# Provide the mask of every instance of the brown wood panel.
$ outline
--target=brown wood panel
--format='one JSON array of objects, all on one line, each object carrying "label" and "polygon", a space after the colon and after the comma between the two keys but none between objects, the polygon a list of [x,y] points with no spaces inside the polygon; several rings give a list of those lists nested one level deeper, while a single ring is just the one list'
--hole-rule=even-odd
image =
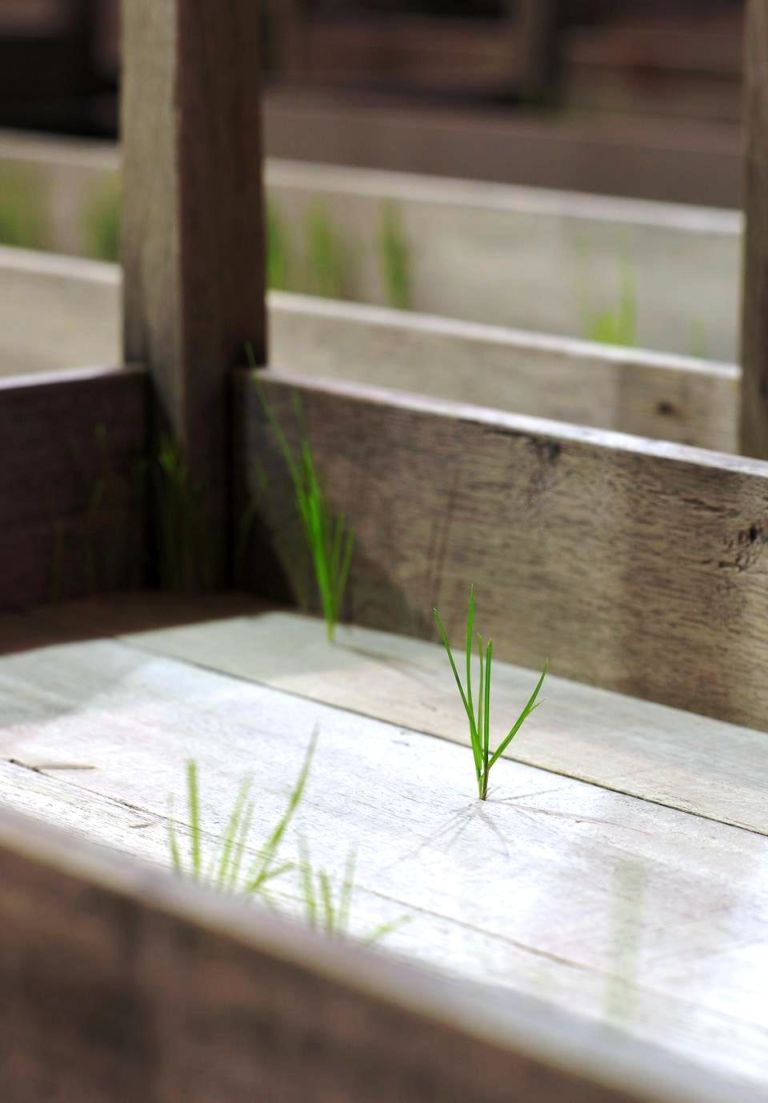
[{"label": "brown wood panel", "polygon": [[742,342],[743,378],[741,392],[741,450],[748,455],[768,458],[768,329],[765,324],[768,313],[768,0],[749,0],[746,40],[746,114],[747,136],[745,183],[746,228],[744,270]]},{"label": "brown wood panel", "polygon": [[122,370],[90,370],[0,379],[0,607],[9,608],[136,585],[141,581],[144,568],[143,486],[146,427],[146,376],[138,370]]},{"label": "brown wood panel", "polygon": [[431,174],[715,206],[733,207],[741,205],[741,139],[738,127],[653,118],[633,119],[616,113],[598,117],[548,118],[496,112],[395,105],[383,98],[366,97],[347,104],[332,96],[287,94],[276,91],[265,98],[265,144],[269,156]]},{"label": "brown wood panel", "polygon": [[352,944],[322,938],[259,909],[238,904],[157,873],[4,809],[0,813],[0,922],[4,934],[0,948],[0,1053],[4,1103],[134,1103],[140,1099],[158,1103],[254,1103],[362,1103],[554,1103],[564,1098],[573,1103],[726,1103],[734,1098],[756,1103],[756,1089],[728,1084],[640,1044],[620,1040],[612,1031],[567,1017],[533,1000],[421,971]]},{"label": "brown wood panel", "polygon": [[242,355],[245,341],[253,342],[258,362],[265,363],[264,279],[261,180],[259,68],[261,28],[259,4],[249,0],[230,2],[224,17],[219,0],[132,0],[124,3],[123,144],[123,236],[125,357],[149,365],[165,422],[178,440],[191,475],[205,501],[214,581],[226,580],[228,564],[228,370]]},{"label": "brown wood panel", "polygon": [[[352,384],[326,384],[269,373],[263,377],[266,393],[287,430],[297,433],[291,395],[300,395],[311,441],[333,508],[347,514],[357,535],[347,613],[354,622],[419,636],[433,636],[432,607],[438,604],[450,632],[460,638],[470,583],[476,585],[481,621],[501,657],[535,668],[550,656],[554,672],[567,677],[761,729],[768,727],[768,556],[768,465],[670,444],[434,400],[411,398]],[[262,550],[254,585],[283,597],[308,577],[285,467],[265,427],[254,382],[243,383],[241,434],[250,485],[276,564]],[[275,565],[281,569],[282,591],[275,582]]]}]

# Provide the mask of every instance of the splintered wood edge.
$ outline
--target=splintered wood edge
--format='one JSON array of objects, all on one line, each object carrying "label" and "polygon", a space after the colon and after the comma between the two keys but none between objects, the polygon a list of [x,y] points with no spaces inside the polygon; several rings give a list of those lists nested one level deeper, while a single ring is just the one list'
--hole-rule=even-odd
[{"label": "splintered wood edge", "polygon": [[[266,969],[274,985],[305,992],[313,1005],[326,1008],[314,1028],[331,1064],[341,1069],[355,1063],[348,1032],[352,1029],[365,1061],[372,1054],[396,1068],[405,1060],[394,1101],[438,1098],[422,1092],[424,1084],[461,1087],[455,1078],[470,1075],[462,1097],[480,1102],[508,1100],[516,1078],[543,1103],[567,1097],[570,1103],[689,1103],[730,1103],[735,1085],[648,1046],[557,1011],[530,998],[440,976],[347,941],[327,939],[298,924],[153,869],[7,809],[0,809],[0,867],[4,888],[0,901],[6,951],[0,963],[3,987],[17,979],[15,963],[54,941],[65,954],[72,941],[87,985],[87,972],[98,968],[99,948],[78,938],[78,922],[101,920],[121,968],[126,923],[131,928],[131,961],[125,963],[126,1000],[136,996],[136,1016],[162,1009],[163,1043],[172,1043],[165,1070],[172,1084],[185,1061],[184,1048],[197,1044],[185,1018],[185,1001],[199,984],[209,1013],[227,1011],[226,966],[230,962],[249,982]],[[218,1060],[237,1063],[242,1046],[258,1048],[259,1016],[254,1008],[250,1029],[224,1030]],[[283,1099],[300,1101],[300,1090],[288,1091],[296,1069],[287,1061]],[[28,1005],[14,1003],[12,1014],[36,1016],[40,1004],[27,998]],[[248,1026],[248,987],[232,997]],[[295,1042],[302,1042],[302,1007],[296,1003]],[[81,1045],[99,1049],[83,1020]],[[738,1085],[739,1100],[759,1099],[748,1085]],[[211,991],[211,969],[219,967],[223,988]],[[18,923],[25,910],[36,910],[39,924]],[[278,999],[274,1014],[290,1019],[294,1012]],[[58,979],[46,972],[42,984],[55,992]],[[411,1074],[415,1094],[398,1094]],[[49,917],[44,910],[53,897],[60,909]],[[290,1036],[291,1021],[282,1021],[276,1027]],[[152,959],[152,970],[140,968],[145,953]],[[40,997],[45,994],[26,992],[23,970],[21,995]],[[129,1062],[135,1057],[128,1049],[119,1056]],[[22,1055],[34,1063],[35,1051]]]}]

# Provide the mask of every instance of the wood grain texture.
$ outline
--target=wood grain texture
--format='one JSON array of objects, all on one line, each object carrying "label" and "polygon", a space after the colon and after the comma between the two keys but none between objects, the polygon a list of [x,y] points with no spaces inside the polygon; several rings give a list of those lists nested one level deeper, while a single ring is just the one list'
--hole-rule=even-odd
[{"label": "wood grain texture", "polygon": [[[271,364],[307,374],[401,389],[436,397],[728,451],[736,451],[739,368],[727,365],[475,324],[273,291],[267,299]],[[18,373],[118,361],[120,278],[117,266],[0,247],[0,372]]]},{"label": "wood grain texture", "polygon": [[390,388],[462,402],[731,452],[736,451],[739,370],[736,366],[599,344],[374,307],[272,292],[269,307],[271,362],[275,367],[311,375]]},{"label": "wood grain texture", "polygon": [[[173,623],[154,599],[133,600],[129,610],[122,601],[109,616],[109,598],[92,608],[79,603],[67,609],[46,610],[41,625],[60,633],[69,626],[103,633],[110,630],[134,646],[408,728],[468,745],[466,717],[454,688],[442,645],[359,627],[341,626],[335,646],[329,649],[322,620],[292,612],[249,608],[243,598],[240,614],[200,616],[198,623],[184,617]],[[583,685],[550,674],[543,695],[545,706],[505,753],[511,759],[694,814],[768,835],[768,810],[761,778],[768,776],[768,741],[761,732]],[[493,731],[510,726],[530,694],[535,678],[531,671],[496,660],[493,671]],[[136,631],[143,618],[146,628]]]},{"label": "wood grain texture", "polygon": [[261,5],[248,0],[235,0],[223,14],[217,0],[129,0],[123,4],[123,137],[125,358],[147,364],[151,369],[164,419],[179,442],[193,480],[203,493],[213,539],[214,577],[223,580],[228,572],[229,464],[227,374],[250,339],[258,362],[265,363],[264,284],[264,240],[262,220],[259,73]]},{"label": "wood grain texture", "polygon": [[[396,957],[421,961],[444,975],[440,984],[462,1001],[468,980],[486,982],[482,1021],[465,1012],[462,1022],[498,1037],[512,1017],[525,1019],[531,994],[545,1000],[551,1029],[564,1011],[581,1018],[549,1060],[566,1070],[575,1052],[589,1063],[595,1041],[601,1042],[601,1076],[634,1096],[636,1077],[624,1060],[645,1044],[641,1097],[668,1099],[670,1062],[691,1062],[677,1098],[700,1101],[703,1078],[732,1080],[724,1099],[759,1100],[767,1078],[764,998],[766,959],[760,935],[768,906],[764,838],[508,761],[498,763],[492,798],[481,810],[471,792],[471,768],[466,748],[104,641],[52,647],[0,659],[0,697],[5,723],[1,736],[0,800],[162,866],[168,864],[168,795],[174,792],[184,847],[188,817],[181,795],[185,760],[193,756],[199,763],[204,854],[223,833],[236,791],[245,774],[255,777],[257,787],[250,855],[280,815],[312,730],[319,729],[319,744],[305,801],[282,851],[291,860],[301,835],[309,839],[314,861],[335,880],[342,872],[350,846],[358,853],[351,931],[362,937],[379,921],[407,913],[411,918],[385,944]],[[414,989],[396,958],[381,959],[400,1007],[409,1003]],[[280,909],[303,915],[294,877],[275,886]],[[361,1060],[375,1060],[378,1046],[359,1035]],[[376,959],[368,958],[367,991],[377,991]],[[307,963],[319,963],[310,937],[301,934]],[[219,1075],[220,1057],[208,1052],[208,1075]],[[246,912],[256,937],[261,930],[258,910]],[[208,992],[210,1015],[221,1013],[217,998]],[[134,968],[141,956],[134,941],[128,951]],[[230,1038],[222,1014],[218,1036]],[[397,1049],[390,1063],[404,1064]]]},{"label": "wood grain texture", "polygon": [[741,391],[740,435],[742,452],[747,455],[768,458],[768,284],[768,3],[764,0],[748,0],[747,10],[745,83],[746,87],[746,158],[745,181],[746,237],[745,243],[742,334],[743,385]]},{"label": "wood grain texture", "polygon": [[107,589],[119,589],[140,583],[145,567],[142,467],[146,443],[146,375],[138,370],[94,370],[0,379],[0,530],[0,606],[17,607]]},{"label": "wood grain texture", "polygon": [[[266,373],[265,394],[295,440],[294,393],[304,405],[310,439],[333,509],[346,513],[357,536],[346,615],[356,623],[423,637],[434,636],[432,606],[438,605],[450,632],[460,634],[470,584],[475,584],[486,634],[494,638],[499,658],[539,668],[548,654],[560,675],[764,730],[768,706],[764,669],[768,634],[765,543],[768,526],[768,469],[761,463],[673,445],[358,387]],[[283,571],[284,592],[300,593],[310,578],[284,464],[264,426],[260,402],[252,380],[241,381],[241,431],[253,496]],[[253,581],[257,589],[266,583],[256,570]]]},{"label": "wood grain texture", "polygon": [[[681,1103],[692,1088],[699,1103],[726,1103],[735,1086],[632,1044],[612,1052],[611,1039],[524,998],[500,1000],[493,991],[455,984],[348,945],[335,945],[256,910],[239,906],[130,864],[5,810],[0,815],[0,864],[4,888],[0,901],[4,938],[0,959],[4,996],[0,1014],[4,1096],[8,1103],[79,1100],[83,1103],[132,1103],[136,1100],[240,1103],[258,1098],[283,1103],[436,1103],[443,1100],[467,1103],[548,1103],[565,1096],[573,1103]],[[739,1083],[739,1099],[753,1103],[759,1098],[753,1088]]]}]

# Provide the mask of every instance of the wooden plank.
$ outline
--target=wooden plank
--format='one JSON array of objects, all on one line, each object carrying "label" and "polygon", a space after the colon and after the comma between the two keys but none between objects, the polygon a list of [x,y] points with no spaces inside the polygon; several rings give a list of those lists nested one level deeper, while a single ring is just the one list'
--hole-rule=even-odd
[{"label": "wooden plank", "polygon": [[261,29],[260,6],[249,0],[236,0],[223,15],[217,0],[134,0],[123,4],[122,141],[123,145],[125,357],[150,366],[166,425],[178,441],[192,478],[204,499],[211,542],[212,580],[224,581],[229,570],[228,371],[242,355],[245,341],[251,340],[258,363],[266,361],[261,180],[259,70]]},{"label": "wooden plank", "polygon": [[[605,311],[616,317],[626,300],[635,318],[623,340],[636,345],[735,362],[737,355],[742,223],[740,213],[542,192],[537,190],[300,164],[272,163],[267,167],[268,198],[278,232],[273,246],[284,268],[283,289],[311,293],[317,287],[317,260],[309,227],[321,210],[340,255],[341,295],[358,300],[386,305],[393,298],[382,261],[382,237],[386,212],[395,207],[410,274],[408,301],[413,310],[574,337],[591,337]],[[93,254],[93,220],[116,187],[115,170],[101,167],[106,150],[51,143],[50,164],[40,154],[41,145],[6,137],[0,141],[0,188],[15,175],[34,173],[46,198],[44,247]]]},{"label": "wooden plank", "polygon": [[280,228],[281,253],[288,272],[287,290],[313,292],[317,261],[310,227],[320,212],[341,255],[338,297],[382,304],[389,302],[382,243],[386,212],[395,210],[400,225],[399,234],[409,271],[409,306],[417,311],[564,336],[589,337],[599,330],[601,316],[631,314],[625,344],[736,361],[741,257],[741,216],[735,212],[553,193],[456,180],[440,181],[418,176],[271,162],[266,177],[273,215]]},{"label": "wooden plank", "polygon": [[[408,390],[418,393],[727,451],[736,451],[739,369],[735,366],[608,346],[361,305],[274,292],[268,298],[268,320],[272,363],[306,374]],[[0,372],[48,371],[83,363],[109,363],[118,360],[119,270],[114,266],[17,250],[0,249]]]},{"label": "wooden plank", "polygon": [[96,369],[42,376],[0,379],[0,448],[2,455],[0,482],[0,606],[9,608],[138,584],[144,573],[143,462],[145,457],[146,415],[145,374],[137,369],[114,370]]},{"label": "wooden plank", "polygon": [[[167,863],[167,795],[182,788],[184,759],[194,755],[200,765],[205,846],[221,836],[242,775],[257,770],[254,847],[282,809],[313,726],[320,725],[320,742],[300,823],[286,841],[286,858],[295,854],[296,832],[309,835],[315,860],[339,876],[351,845],[359,852],[353,930],[363,935],[373,919],[409,911],[413,920],[390,938],[393,952],[455,974],[453,979],[434,977],[443,995],[454,993],[443,1012],[466,1006],[460,976],[488,982],[482,1026],[495,1037],[527,1010],[530,992],[545,998],[553,1026],[567,1009],[583,1017],[577,1042],[562,1042],[549,1063],[567,1069],[578,1051],[588,1064],[597,1038],[606,1057],[597,1079],[622,1086],[617,1099],[759,1099],[767,1077],[764,996],[766,961],[758,940],[768,905],[768,886],[762,872],[768,840],[506,761],[500,763],[493,799],[480,809],[473,797],[467,750],[434,739],[105,642],[51,648],[0,659],[0,696],[8,721],[3,731],[0,788],[3,800],[155,862]],[[73,960],[56,939],[72,936],[82,948],[109,945],[110,923],[83,929],[65,910],[67,920],[49,931],[50,907],[38,906],[28,937],[53,939],[40,973],[55,985],[62,976],[50,962]],[[393,1004],[409,1006],[417,979],[390,957],[378,960],[393,978]],[[297,930],[304,965],[323,971],[324,948]],[[367,992],[381,997],[377,958],[359,958]],[[132,939],[131,976],[144,979],[144,941]],[[258,909],[247,910],[242,924],[258,940],[265,931]],[[629,1059],[636,1053],[659,1079],[635,1078]],[[209,1076],[229,1065],[225,1053],[205,1053]],[[674,1089],[668,1075],[682,1057],[694,1063]],[[3,908],[20,899],[16,882],[4,876]],[[354,1051],[370,1061],[378,1050],[364,1033]],[[84,1004],[89,1007],[89,971],[75,967]],[[509,1078],[497,1081],[498,1099],[517,1098]],[[338,958],[350,968],[348,983],[356,985],[355,949]],[[156,997],[152,987],[138,1003],[145,1022]],[[296,912],[296,887],[290,883],[280,905]],[[544,1087],[526,1084],[521,1098],[547,1098]],[[473,1098],[454,1083],[455,1096],[438,1091],[423,1098]],[[6,947],[16,946],[18,924],[5,924]],[[23,1025],[33,1012],[24,1002],[14,1008]],[[98,894],[89,893],[88,915],[99,916]],[[210,915],[200,897],[198,916],[210,930]],[[150,902],[156,909],[161,882],[151,882]],[[294,1064],[287,1056],[281,1072],[288,1081]],[[394,1098],[410,1098],[407,1080]],[[401,1050],[390,1047],[390,1061],[397,1065]],[[285,961],[285,943],[271,954]],[[33,1008],[49,1006],[38,992]],[[208,1080],[208,1097],[222,1097]],[[223,1013],[215,1000],[209,1014]]]},{"label": "wooden plank", "polygon": [[385,387],[467,403],[730,452],[736,451],[740,372],[737,366],[605,345],[368,306],[273,292],[268,305],[272,365],[315,376]]},{"label": "wooden plank", "polygon": [[[352,1103],[364,1094],[371,1103],[419,1103],[453,1097],[476,1103],[537,1099],[544,1103],[567,1094],[572,1103],[680,1103],[692,1083],[701,1103],[723,1103],[732,1085],[713,1083],[672,1062],[641,1068],[650,1055],[638,1047],[615,1058],[604,1039],[523,999],[505,1009],[503,1026],[491,1020],[497,1001],[491,992],[463,988],[349,946],[337,946],[273,919],[111,857],[3,810],[0,855],[5,891],[0,899],[4,931],[2,1049],[6,1096],[10,1103],[33,1103],[66,1090],[91,1103],[134,1100],[151,1089],[158,1100],[185,1099],[207,1103],[213,1097],[233,1103],[258,1097],[297,1103],[310,1097],[321,1103]],[[92,1022],[106,1019],[115,1029],[95,1031]],[[744,1087],[744,1103],[758,1097]]]},{"label": "wooden plank", "polygon": [[768,459],[768,351],[765,338],[765,318],[768,305],[768,163],[765,144],[768,139],[768,4],[763,0],[749,0],[746,35],[746,123],[747,131],[745,187],[746,226],[745,244],[742,333],[742,357],[744,376],[741,392],[740,436],[742,453]]},{"label": "wooden plank", "polygon": [[[262,379],[269,402],[295,441],[293,396],[298,394],[332,509],[346,513],[357,537],[346,611],[352,622],[422,637],[434,635],[432,606],[439,606],[450,632],[460,633],[470,584],[476,585],[486,634],[494,638],[499,657],[527,666],[540,666],[548,654],[560,675],[755,728],[766,728],[768,693],[763,675],[768,637],[765,536],[768,525],[768,469],[761,463],[688,448],[346,384],[319,383],[299,377],[267,372]],[[307,566],[284,462],[269,434],[265,441],[262,406],[252,380],[242,380],[238,394],[241,442],[252,493],[289,593],[304,589]],[[256,591],[268,583],[253,562]]]},{"label": "wooden plank", "polygon": [[265,144],[272,157],[455,177],[467,176],[488,181],[735,208],[741,203],[741,137],[737,127],[706,122],[665,121],[653,116],[635,119],[621,114],[562,118],[416,105],[394,106],[390,99],[369,95],[362,101],[340,103],[338,96],[271,91],[265,98]]},{"label": "wooden plank", "polygon": [[[43,623],[60,631],[92,625],[95,632],[113,632],[131,645],[391,723],[468,745],[467,721],[453,686],[442,645],[353,626],[341,626],[335,648],[328,649],[323,621],[293,612],[243,608],[216,619],[216,609],[206,622],[160,623],[154,601],[132,601],[130,611],[106,601],[91,609],[80,604],[46,612]],[[768,807],[754,779],[768,770],[768,742],[763,733],[566,680],[550,674],[544,695],[547,707],[536,714],[536,723],[517,737],[506,754],[511,759],[694,814],[768,835]],[[493,691],[495,723],[515,719],[533,688],[531,671],[499,661],[494,664]]]},{"label": "wooden plank", "polygon": [[116,266],[86,260],[0,247],[0,376],[57,371],[89,365],[117,365],[120,361],[120,295],[119,272]]}]

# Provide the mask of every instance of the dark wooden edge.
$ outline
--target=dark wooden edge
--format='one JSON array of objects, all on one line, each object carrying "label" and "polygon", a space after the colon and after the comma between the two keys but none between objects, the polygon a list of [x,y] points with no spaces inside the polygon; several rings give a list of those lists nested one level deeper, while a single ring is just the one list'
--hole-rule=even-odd
[{"label": "dark wooden edge", "polygon": [[139,367],[92,369],[2,379],[0,387],[0,608],[19,607],[107,590],[117,590],[141,584],[145,569],[145,534],[143,488],[146,472],[147,376]]},{"label": "dark wooden edge", "polygon": [[326,939],[271,913],[207,891],[9,811],[0,808],[0,986],[0,1057],[4,1103],[35,1103],[46,1098],[110,1103],[135,1102],[236,1103],[257,1100],[284,1103],[459,1103],[652,1103],[721,1103],[758,1101],[749,1086],[726,1084],[670,1056],[519,995],[437,975],[351,943]]},{"label": "dark wooden edge", "polygon": [[[561,676],[761,729],[768,727],[768,553],[768,465],[761,462],[643,438],[345,384],[267,372],[261,376],[264,393],[294,443],[299,437],[293,398],[298,395],[310,440],[333,510],[348,517],[357,537],[345,612],[352,621],[401,633],[434,638],[433,606],[438,606],[450,631],[460,639],[470,583],[477,588],[480,629],[493,639],[499,657],[539,668],[547,655]],[[253,378],[239,382],[239,445],[248,501],[258,520],[245,579],[262,595],[282,600],[314,589],[285,464],[267,427]]]}]

